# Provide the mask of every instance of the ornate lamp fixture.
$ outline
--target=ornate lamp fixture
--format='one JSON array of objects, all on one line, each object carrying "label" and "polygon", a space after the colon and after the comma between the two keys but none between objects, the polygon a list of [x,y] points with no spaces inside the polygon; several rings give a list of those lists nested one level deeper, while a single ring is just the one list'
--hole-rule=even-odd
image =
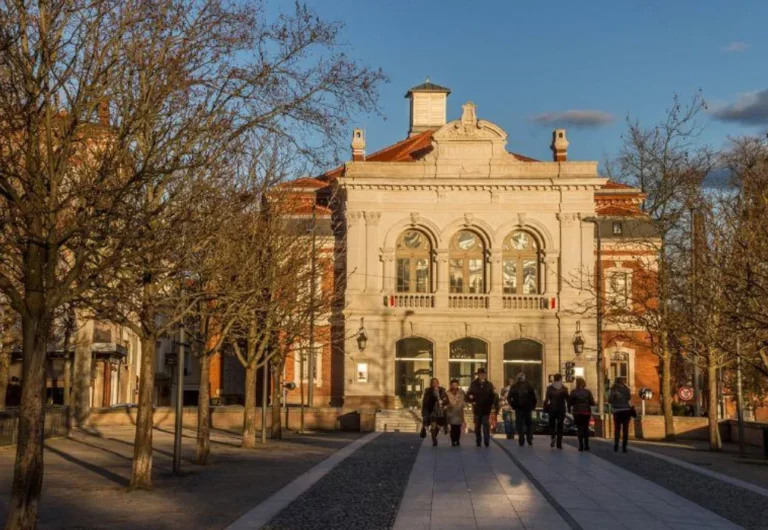
[{"label": "ornate lamp fixture", "polygon": [[366,331],[364,327],[364,319],[365,318],[361,317],[361,325],[358,331],[357,336],[357,342],[360,352],[363,352],[367,344],[368,338]]},{"label": "ornate lamp fixture", "polygon": [[575,356],[579,356],[584,350],[585,341],[582,333],[580,329],[580,321],[576,321],[576,331],[573,338],[572,342],[574,349]]}]

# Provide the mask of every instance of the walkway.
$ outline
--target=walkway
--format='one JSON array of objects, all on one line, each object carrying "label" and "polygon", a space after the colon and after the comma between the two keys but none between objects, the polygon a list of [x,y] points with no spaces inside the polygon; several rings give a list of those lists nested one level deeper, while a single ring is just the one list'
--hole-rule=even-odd
[{"label": "walkway", "polygon": [[549,528],[600,529],[605,528],[652,529],[733,529],[739,527],[710,511],[590,453],[580,453],[569,445],[561,451],[550,449],[546,439],[537,438],[533,447],[519,447],[515,441],[497,438],[489,449],[475,447],[471,437],[465,437],[465,445],[460,448],[451,448],[445,438],[441,438],[442,445],[433,450],[429,439],[424,442],[414,467],[396,520],[395,529],[434,529]]}]

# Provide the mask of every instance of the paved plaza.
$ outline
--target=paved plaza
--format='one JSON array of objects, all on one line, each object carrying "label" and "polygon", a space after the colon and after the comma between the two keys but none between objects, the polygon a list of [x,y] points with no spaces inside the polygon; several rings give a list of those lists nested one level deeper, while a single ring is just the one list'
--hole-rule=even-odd
[{"label": "paved plaza", "polygon": [[[572,529],[768,529],[764,508],[768,502],[768,491],[760,483],[721,473],[733,455],[708,455],[708,460],[719,464],[702,468],[667,454],[658,456],[652,444],[631,444],[627,454],[613,452],[611,443],[593,439],[591,452],[579,453],[570,438],[561,451],[549,448],[548,437],[535,437],[533,447],[519,447],[516,441],[497,436],[488,448],[475,448],[472,434],[464,436],[462,447],[450,447],[448,438],[441,435],[438,447],[412,433],[329,434],[295,435],[248,451],[238,447],[237,433],[215,432],[210,466],[193,466],[194,432],[184,432],[184,476],[175,478],[170,474],[171,432],[156,430],[155,490],[128,492],[127,487],[132,455],[132,428],[112,428],[93,436],[77,432],[72,438],[51,440],[46,443],[46,472],[40,518],[40,529],[96,529],[291,530]],[[9,448],[0,451],[0,521],[9,495],[13,453]],[[756,465],[753,475],[768,471],[768,466]]]}]

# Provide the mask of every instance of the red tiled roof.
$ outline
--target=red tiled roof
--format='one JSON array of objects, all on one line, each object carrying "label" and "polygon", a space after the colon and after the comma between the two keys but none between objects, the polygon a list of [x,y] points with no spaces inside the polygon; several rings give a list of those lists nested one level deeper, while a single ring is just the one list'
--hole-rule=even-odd
[{"label": "red tiled roof", "polygon": [[[291,215],[312,215],[312,204],[302,204],[291,209]],[[318,204],[315,207],[315,212],[317,216],[330,216],[332,213],[331,209],[327,207]]]},{"label": "red tiled roof", "polygon": [[599,216],[636,217],[645,215],[638,206],[629,204],[625,206],[612,204],[601,206],[598,200],[596,207],[596,211]]},{"label": "red tiled roof", "polygon": [[620,183],[615,181],[609,180],[608,180],[602,188],[603,189],[609,190],[618,189],[625,189],[629,190],[636,189],[631,186]]},{"label": "red tiled roof", "polygon": [[278,188],[298,189],[315,190],[327,187],[328,183],[318,179],[309,177],[304,177],[293,180],[284,182],[276,186]]},{"label": "red tiled roof", "polygon": [[[405,139],[366,156],[365,161],[378,162],[409,162],[419,160],[432,149],[432,136],[434,131],[428,130]],[[325,173],[318,178],[322,180],[326,180],[335,178],[341,175],[343,171],[343,165],[336,168]],[[537,162],[538,160],[522,155],[515,153],[510,153],[521,162]]]}]

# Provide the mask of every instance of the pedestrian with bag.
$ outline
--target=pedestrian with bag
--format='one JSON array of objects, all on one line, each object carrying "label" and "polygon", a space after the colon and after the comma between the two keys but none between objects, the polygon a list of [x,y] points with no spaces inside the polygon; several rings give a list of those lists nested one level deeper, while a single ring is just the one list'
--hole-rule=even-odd
[{"label": "pedestrian with bag", "polygon": [[502,406],[501,405],[502,418],[504,426],[504,430],[507,439],[514,439],[515,430],[514,429],[514,412],[508,401],[509,393],[510,389],[515,385],[515,377],[509,377],[507,386],[503,387],[500,395]]},{"label": "pedestrian with bag", "polygon": [[450,382],[450,386],[447,392],[447,398],[448,402],[446,410],[448,423],[450,428],[451,446],[460,446],[460,440],[462,431],[464,424],[464,411],[467,401],[467,397],[465,392],[459,385],[459,380],[454,378]]},{"label": "pedestrian with bag", "polygon": [[527,440],[528,446],[532,446],[533,437],[532,426],[532,411],[536,407],[537,399],[535,391],[532,385],[527,382],[525,374],[521,372],[516,375],[516,382],[509,392],[508,402],[515,412],[516,428],[519,439],[519,445],[522,447]]},{"label": "pedestrian with bag", "polygon": [[629,424],[632,417],[636,417],[636,413],[634,408],[631,404],[631,393],[623,377],[617,377],[613,386],[611,387],[608,400],[613,413],[614,427],[614,452],[618,452],[620,436],[621,434],[622,448],[623,453],[627,453],[628,436]]},{"label": "pedestrian with bag", "polygon": [[549,429],[551,436],[551,442],[550,447],[560,449],[562,449],[562,443],[564,423],[566,414],[568,407],[568,399],[569,393],[562,381],[562,375],[558,373],[553,376],[553,383],[549,385],[546,391],[543,406],[544,412],[548,414],[549,425]]},{"label": "pedestrian with bag", "polygon": [[589,442],[589,426],[592,415],[592,409],[595,405],[595,401],[591,391],[586,388],[586,382],[582,377],[576,378],[575,389],[569,393],[569,406],[574,418],[575,425],[576,423],[579,448],[579,452],[590,451]]},{"label": "pedestrian with bag", "polygon": [[437,437],[441,429],[446,426],[446,413],[445,409],[448,404],[448,399],[445,388],[441,387],[437,378],[432,378],[430,382],[430,387],[425,390],[422,403],[422,418],[423,424],[421,437],[425,437],[427,428],[429,428],[431,434],[433,446],[437,446]]},{"label": "pedestrian with bag", "polygon": [[470,385],[467,394],[469,401],[472,405],[473,410],[476,446],[481,447],[481,441],[484,441],[485,447],[489,447],[490,441],[490,417],[493,409],[495,397],[495,389],[492,383],[487,380],[487,374],[485,368],[479,368],[476,373],[476,377]]}]

